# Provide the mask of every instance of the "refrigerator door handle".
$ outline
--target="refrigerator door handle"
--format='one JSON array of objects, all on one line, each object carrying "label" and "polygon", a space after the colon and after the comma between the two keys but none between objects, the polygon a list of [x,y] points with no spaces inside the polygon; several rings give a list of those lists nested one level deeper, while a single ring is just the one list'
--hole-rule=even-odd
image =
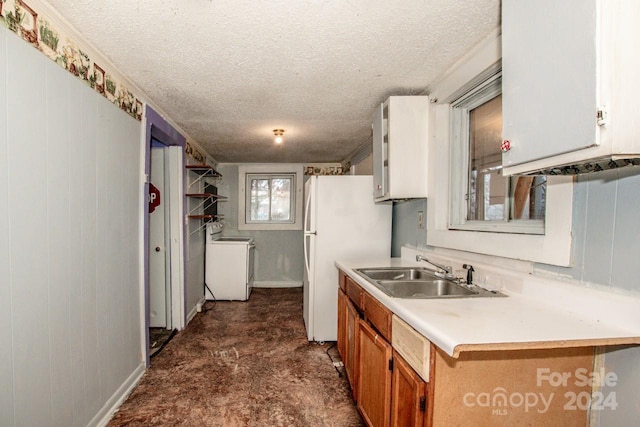
[{"label": "refrigerator door handle", "polygon": [[308,276],[310,276],[310,269],[308,257],[307,238],[308,234],[305,234],[303,249],[304,247],[304,256],[305,266],[307,273]]},{"label": "refrigerator door handle", "polygon": [[305,224],[304,225],[304,233],[308,233],[312,231],[306,227],[311,227],[311,219],[309,216],[310,207],[311,201],[311,184],[309,187],[310,189],[309,194],[307,194],[305,209],[304,220]]}]

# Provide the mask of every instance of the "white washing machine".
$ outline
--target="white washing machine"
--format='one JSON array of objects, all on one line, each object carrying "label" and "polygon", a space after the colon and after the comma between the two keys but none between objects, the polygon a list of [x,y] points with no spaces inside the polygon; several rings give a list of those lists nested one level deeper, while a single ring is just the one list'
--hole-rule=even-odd
[{"label": "white washing machine", "polygon": [[238,236],[221,236],[222,230],[222,225],[216,222],[207,224],[205,255],[205,296],[207,300],[237,300],[244,301],[248,300],[253,286],[255,244],[253,238]]}]

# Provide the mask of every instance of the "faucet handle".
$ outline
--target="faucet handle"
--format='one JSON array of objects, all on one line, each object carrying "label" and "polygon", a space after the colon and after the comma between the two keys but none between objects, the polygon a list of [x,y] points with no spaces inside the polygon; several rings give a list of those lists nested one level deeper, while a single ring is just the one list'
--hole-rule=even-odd
[{"label": "faucet handle", "polygon": [[472,265],[468,264],[463,264],[463,266],[462,267],[467,270],[467,277],[466,281],[468,285],[472,284],[473,280],[473,272],[475,271]]}]

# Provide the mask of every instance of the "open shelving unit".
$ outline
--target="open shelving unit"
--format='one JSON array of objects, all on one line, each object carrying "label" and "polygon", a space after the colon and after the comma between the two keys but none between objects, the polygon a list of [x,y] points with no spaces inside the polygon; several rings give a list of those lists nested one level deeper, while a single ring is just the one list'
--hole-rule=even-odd
[{"label": "open shelving unit", "polygon": [[[223,219],[223,215],[213,215],[204,213],[208,208],[219,202],[223,202],[227,200],[226,196],[205,192],[189,192],[185,194],[188,199],[198,201],[198,203],[189,203],[189,210],[187,216],[188,220],[198,220],[202,222],[196,230],[191,231],[190,235],[194,234],[200,231],[205,227],[207,223]],[[188,190],[197,185],[196,191],[200,189],[199,183],[203,180],[208,178],[216,180],[222,178],[221,174],[215,170],[212,166],[204,164],[185,165],[187,171],[192,172],[195,177],[192,181],[190,175],[188,179]]]},{"label": "open shelving unit", "polygon": [[195,214],[201,210],[205,210],[212,205],[219,202],[223,202],[227,200],[226,196],[219,195],[211,193],[187,193],[186,197],[194,199],[202,199],[197,205],[190,209],[189,213],[189,217],[197,217],[202,215]]}]

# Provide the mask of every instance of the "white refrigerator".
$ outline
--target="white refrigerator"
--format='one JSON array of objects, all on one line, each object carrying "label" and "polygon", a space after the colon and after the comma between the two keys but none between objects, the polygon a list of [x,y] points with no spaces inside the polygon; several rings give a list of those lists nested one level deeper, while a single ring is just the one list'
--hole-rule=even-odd
[{"label": "white refrigerator", "polygon": [[373,176],[311,176],[305,184],[304,247],[305,268],[303,285],[304,297],[304,320],[309,341],[337,341],[337,317],[338,273],[334,264],[335,260],[342,260],[368,258],[390,258],[391,246],[392,204],[375,204],[373,200]]}]

